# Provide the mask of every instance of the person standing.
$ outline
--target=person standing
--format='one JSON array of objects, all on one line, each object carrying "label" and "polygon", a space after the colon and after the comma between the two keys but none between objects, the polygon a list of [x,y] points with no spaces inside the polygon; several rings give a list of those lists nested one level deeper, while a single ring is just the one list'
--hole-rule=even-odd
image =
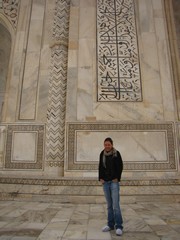
[{"label": "person standing", "polygon": [[101,229],[103,232],[107,232],[111,230],[116,229],[116,235],[122,235],[123,225],[123,220],[120,207],[120,198],[119,193],[120,189],[120,185],[119,183],[121,179],[121,175],[123,170],[123,163],[120,152],[116,150],[113,146],[113,140],[109,137],[104,140],[104,150],[100,152],[99,161],[99,181],[102,183],[105,197],[106,198],[108,215],[107,220],[107,225]]}]

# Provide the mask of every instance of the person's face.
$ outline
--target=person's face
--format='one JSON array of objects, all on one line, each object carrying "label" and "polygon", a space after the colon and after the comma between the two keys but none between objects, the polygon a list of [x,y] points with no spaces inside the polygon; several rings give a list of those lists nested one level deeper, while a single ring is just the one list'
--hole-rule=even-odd
[{"label": "person's face", "polygon": [[112,150],[113,146],[111,143],[112,142],[106,141],[104,143],[104,148],[106,152],[108,152]]}]

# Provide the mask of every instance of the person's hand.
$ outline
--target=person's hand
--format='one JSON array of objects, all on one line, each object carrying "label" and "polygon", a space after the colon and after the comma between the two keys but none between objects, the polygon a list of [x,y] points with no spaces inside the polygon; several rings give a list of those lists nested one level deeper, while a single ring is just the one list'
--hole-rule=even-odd
[{"label": "person's hand", "polygon": [[118,182],[118,179],[117,178],[112,180],[114,183]]},{"label": "person's hand", "polygon": [[100,181],[103,185],[105,181],[102,179],[100,179]]}]

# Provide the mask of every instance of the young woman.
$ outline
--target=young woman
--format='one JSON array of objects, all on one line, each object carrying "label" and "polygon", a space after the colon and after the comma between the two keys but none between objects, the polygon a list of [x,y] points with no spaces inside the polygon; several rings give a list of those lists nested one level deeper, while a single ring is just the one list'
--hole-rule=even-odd
[{"label": "young woman", "polygon": [[119,183],[121,179],[121,175],[123,170],[123,162],[119,151],[116,150],[113,146],[113,142],[111,138],[106,138],[104,141],[104,150],[100,153],[99,162],[99,181],[102,183],[105,197],[106,198],[108,214],[107,225],[101,229],[103,230],[101,231],[106,232],[111,230],[116,229],[116,235],[122,235],[123,225],[123,221],[121,212],[120,207],[119,199],[120,199],[119,195],[120,185]]}]

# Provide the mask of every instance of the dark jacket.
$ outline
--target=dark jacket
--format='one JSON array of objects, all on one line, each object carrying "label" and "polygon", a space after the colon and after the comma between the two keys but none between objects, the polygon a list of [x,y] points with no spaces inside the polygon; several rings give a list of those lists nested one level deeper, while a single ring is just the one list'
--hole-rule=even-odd
[{"label": "dark jacket", "polygon": [[117,152],[117,156],[113,156],[113,155],[106,157],[106,160],[108,164],[104,165],[103,160],[103,154],[104,150],[100,153],[99,162],[99,180],[102,179],[105,181],[110,181],[117,178],[119,182],[121,180],[121,176],[123,169],[123,162],[120,154],[118,150]]}]

